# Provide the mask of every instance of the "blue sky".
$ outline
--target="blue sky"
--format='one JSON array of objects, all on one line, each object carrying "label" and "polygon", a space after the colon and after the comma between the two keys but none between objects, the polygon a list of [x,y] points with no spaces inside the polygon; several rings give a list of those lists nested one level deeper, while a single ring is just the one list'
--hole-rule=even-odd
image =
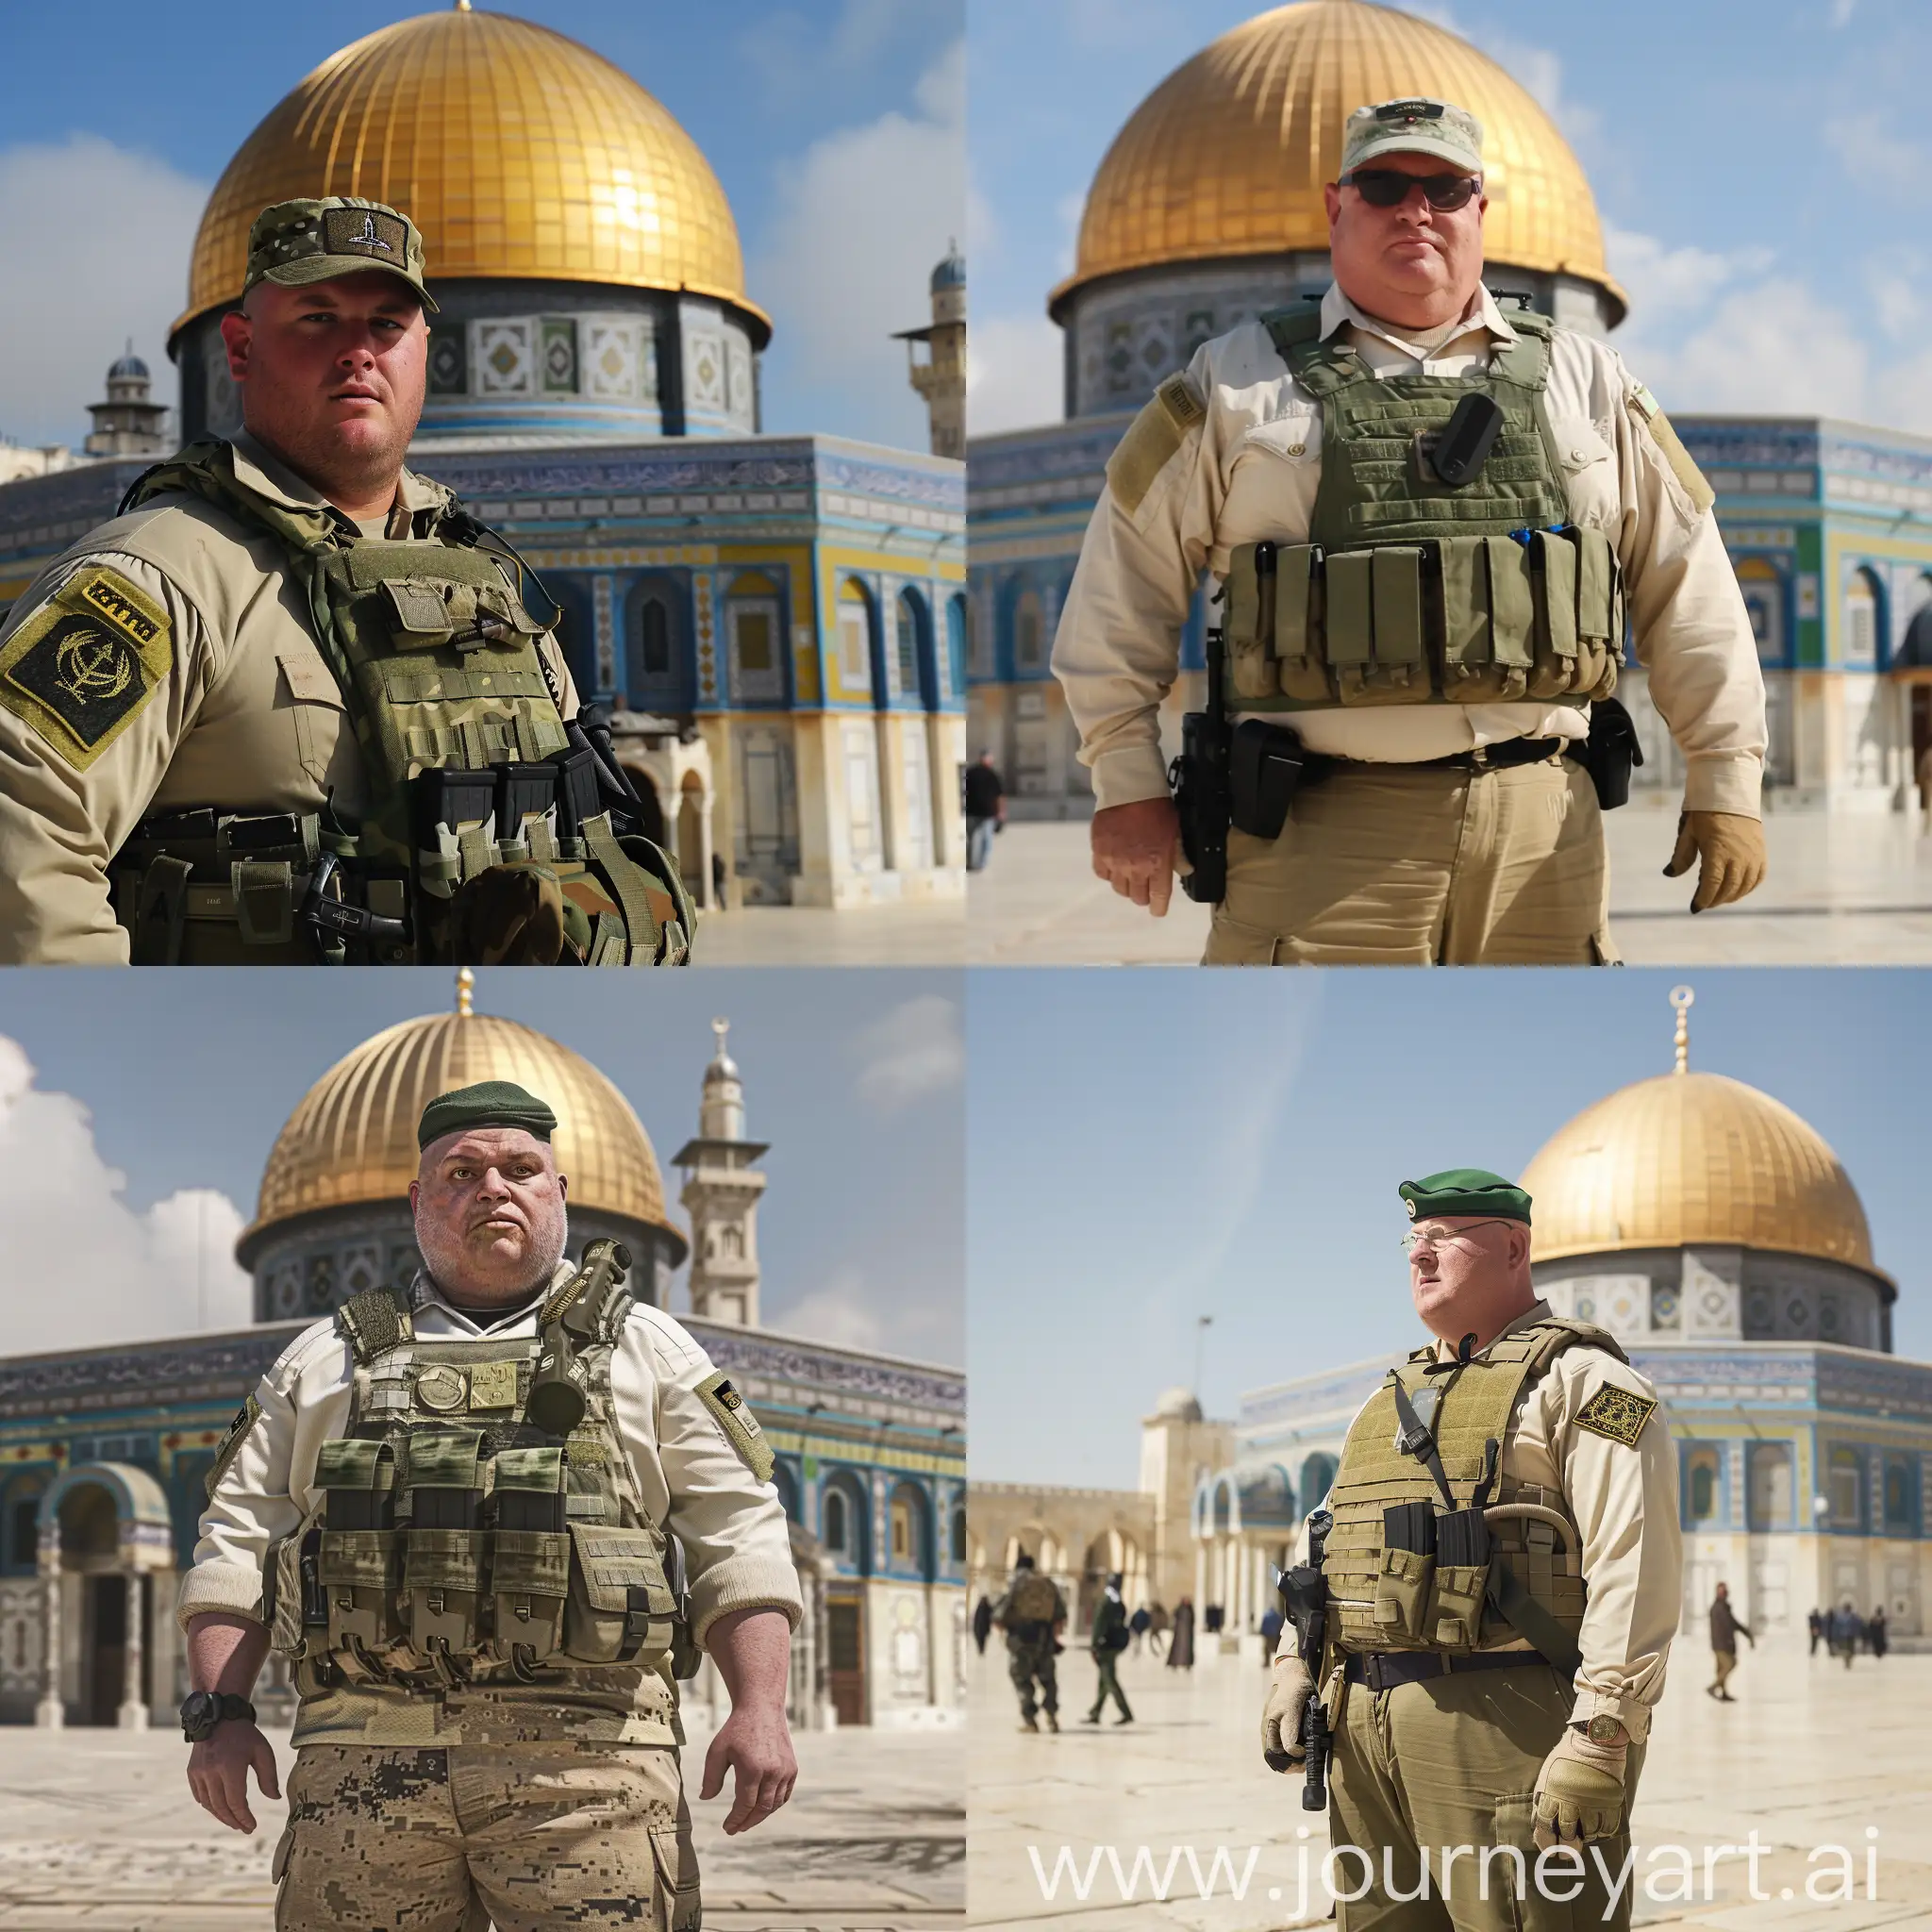
[{"label": "blue sky", "polygon": [[[1920,0],[1624,0],[1614,8],[1511,0],[1448,0],[1409,8],[1460,33],[1510,71],[1552,113],[1591,178],[1607,235],[1610,269],[1631,294],[1632,316],[1612,341],[1674,410],[1824,411],[1932,431],[1932,245],[1924,216],[1923,184],[1932,164],[1922,95],[1932,63],[1932,10]],[[1174,66],[1260,8],[1239,0],[974,0],[969,67],[975,430],[1023,426],[1058,417],[1058,333],[1043,319],[1044,293],[1071,269],[1080,206],[1102,155],[1136,106]]]},{"label": "blue sky", "polygon": [[[905,383],[906,348],[889,334],[927,320],[926,274],[963,225],[962,0],[738,0],[730,8],[682,8],[659,0],[518,0],[509,10],[578,39],[621,67],[667,105],[706,154],[731,201],[746,254],[750,292],[775,319],[763,378],[768,429],[822,429],[925,448],[925,412]],[[130,333],[173,402],[164,330],[184,305],[189,249],[208,191],[251,129],[301,77],[341,45],[423,8],[356,0],[315,12],[281,8],[255,14],[251,32],[227,32],[208,16],[123,0],[89,0],[85,7],[7,7],[0,54],[0,434],[25,443],[80,439],[106,368]]]},{"label": "blue sky", "polygon": [[[233,1235],[252,1212],[273,1139],[310,1084],[335,1060],[386,1024],[452,1008],[453,975],[427,970],[295,975],[247,972],[106,976],[84,971],[9,974],[0,993],[0,1216],[11,1281],[32,1284],[33,1305],[12,1316],[8,1352],[166,1333],[196,1325],[206,1303],[214,1327],[249,1319],[225,1261]],[[596,1063],[637,1108],[663,1167],[695,1130],[702,1073],[712,1053],[711,1017],[730,1019],[730,1048],[743,1074],[752,1137],[771,1142],[759,1224],[765,1319],[774,1325],[957,1365],[962,1358],[961,991],[958,974],[791,970],[574,976],[565,998],[555,974],[481,971],[475,1008],[532,1024]],[[665,1174],[674,1221],[678,1174]]]},{"label": "blue sky", "polygon": [[[1129,1487],[1138,1479],[1139,1423],[1162,1389],[1192,1383],[1197,1316],[1210,1314],[1201,1391],[1209,1414],[1233,1415],[1241,1391],[1415,1344],[1396,1184],[1449,1166],[1476,1165],[1515,1175],[1565,1121],[1621,1086],[1671,1069],[1674,1023],[1667,993],[1681,974],[1633,969],[1602,974],[1466,970],[1424,975],[1353,972],[1214,975],[1211,989],[1192,971],[977,972],[969,985],[968,1207],[972,1474],[979,1479]],[[1932,1077],[1924,974],[1744,969],[1695,974],[1690,1064],[1754,1084],[1794,1109],[1831,1143],[1864,1200],[1878,1264],[1899,1281],[1894,1344],[1901,1355],[1932,1361],[1932,1282],[1923,1265],[1924,1107]]]}]

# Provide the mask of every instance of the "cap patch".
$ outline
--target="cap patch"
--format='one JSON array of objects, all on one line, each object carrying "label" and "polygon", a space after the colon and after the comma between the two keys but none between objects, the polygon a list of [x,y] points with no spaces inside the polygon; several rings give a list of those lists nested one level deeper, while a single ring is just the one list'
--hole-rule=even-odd
[{"label": "cap patch", "polygon": [[1380,104],[1374,109],[1375,119],[1387,123],[1412,123],[1422,120],[1438,120],[1444,114],[1444,104],[1425,99],[1414,99]]},{"label": "cap patch", "polygon": [[1613,1385],[1606,1385],[1586,1403],[1576,1417],[1577,1425],[1624,1446],[1634,1447],[1646,1422],[1658,1406],[1657,1402]]},{"label": "cap patch", "polygon": [[76,770],[87,770],[140,711],[173,666],[173,644],[170,619],[158,604],[114,571],[96,565],[78,574],[20,626],[0,651],[0,703],[26,722]]},{"label": "cap patch", "polygon": [[323,211],[325,254],[362,254],[395,264],[407,264],[407,230],[402,221],[393,215],[370,208],[338,208]]}]

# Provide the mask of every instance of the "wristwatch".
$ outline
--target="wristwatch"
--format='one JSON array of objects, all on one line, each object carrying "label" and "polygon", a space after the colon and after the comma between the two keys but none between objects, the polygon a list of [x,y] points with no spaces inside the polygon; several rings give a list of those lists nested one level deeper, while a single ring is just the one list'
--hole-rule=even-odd
[{"label": "wristwatch", "polygon": [[1585,1728],[1585,1733],[1591,1742],[1602,1746],[1611,1746],[1627,1742],[1627,1733],[1621,1720],[1610,1714],[1598,1714],[1591,1719]]},{"label": "wristwatch", "polygon": [[207,1740],[220,1723],[225,1720],[256,1721],[256,1711],[251,1702],[240,1695],[201,1690],[191,1693],[180,1706],[179,1712],[185,1740],[192,1743]]}]

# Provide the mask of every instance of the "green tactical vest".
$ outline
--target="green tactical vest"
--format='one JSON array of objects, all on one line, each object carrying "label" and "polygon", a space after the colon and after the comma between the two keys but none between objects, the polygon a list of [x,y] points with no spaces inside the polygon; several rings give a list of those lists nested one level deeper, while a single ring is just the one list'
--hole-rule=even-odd
[{"label": "green tactical vest", "polygon": [[[1277,310],[1261,319],[1294,378],[1323,409],[1322,469],[1307,542],[1237,545],[1224,587],[1224,637],[1231,701],[1245,712],[1291,711],[1396,704],[1541,701],[1580,705],[1613,692],[1624,628],[1624,591],[1616,552],[1604,532],[1573,526],[1545,399],[1552,324],[1534,313],[1513,319],[1518,339],[1472,375],[1377,377],[1352,346],[1321,337],[1317,312]],[[1503,426],[1483,470],[1458,489],[1441,482],[1426,459],[1433,440],[1472,388],[1490,394],[1503,409]]]},{"label": "green tactical vest", "polygon": [[[1353,1653],[1428,1650],[1455,1656],[1496,1648],[1524,1638],[1548,1653],[1543,1625],[1552,1622],[1573,1649],[1586,1602],[1578,1530],[1560,1491],[1492,1475],[1487,1445],[1493,1441],[1499,1456],[1524,1395],[1564,1349],[1587,1342],[1627,1361],[1623,1348],[1604,1329],[1552,1316],[1507,1335],[1464,1366],[1429,1374],[1435,1350],[1416,1351],[1364,1407],[1350,1428],[1327,1506],[1335,1518],[1322,1563],[1329,1592],[1331,1641]],[[1391,1384],[1398,1374],[1417,1415],[1435,1437],[1439,1457],[1459,1507],[1470,1507],[1489,1475],[1489,1565],[1444,1565],[1432,1555],[1385,1547],[1385,1509],[1407,1503],[1446,1508],[1427,1464],[1395,1446],[1400,1424]],[[1515,1627],[1498,1611],[1498,1598],[1519,1598],[1518,1586],[1542,1613],[1536,1633]]]},{"label": "green tactical vest", "polygon": [[[357,1295],[338,1312],[337,1328],[354,1350],[354,1381],[347,1432],[320,1445],[315,1481],[323,1501],[265,1554],[262,1613],[275,1651],[296,1661],[295,1683],[306,1698],[343,1683],[360,1690],[440,1697],[472,1684],[559,1684],[576,1676],[610,1690],[615,1671],[688,1670],[694,1657],[665,1572],[666,1541],[647,1517],[614,1422],[608,1362],[633,1302],[613,1281],[597,1307],[575,1310],[585,1415],[567,1439],[546,1434],[525,1418],[531,1380],[544,1345],[540,1337],[417,1340],[406,1298],[376,1289]],[[553,1291],[540,1316],[540,1328],[558,1317],[585,1285],[581,1273]]]},{"label": "green tactical vest", "polygon": [[[192,493],[274,537],[285,551],[324,656],[337,680],[362,754],[373,803],[358,827],[303,826],[290,850],[269,852],[245,830],[208,824],[203,837],[141,833],[112,869],[141,951],[142,892],[153,898],[158,859],[173,861],[181,892],[195,883],[230,885],[243,946],[300,946],[290,928],[296,873],[306,873],[320,848],[337,854],[372,912],[412,921],[414,944],[370,948],[377,963],[431,963],[450,958],[450,903],[458,886],[491,867],[536,865],[556,873],[567,902],[582,911],[587,964],[682,963],[695,918],[677,866],[650,841],[614,832],[608,808],[584,816],[577,836],[560,838],[534,794],[518,791],[514,824],[502,817],[504,768],[536,767],[570,751],[570,741],[537,641],[549,628],[533,618],[498,558],[461,540],[476,529],[446,489],[438,507],[414,512],[411,543],[348,536],[327,508],[295,509],[260,495],[236,478],[231,446],[212,440],[193,444],[141,477],[124,501],[123,513],[167,493]],[[432,824],[419,780],[441,771],[477,775]]]}]

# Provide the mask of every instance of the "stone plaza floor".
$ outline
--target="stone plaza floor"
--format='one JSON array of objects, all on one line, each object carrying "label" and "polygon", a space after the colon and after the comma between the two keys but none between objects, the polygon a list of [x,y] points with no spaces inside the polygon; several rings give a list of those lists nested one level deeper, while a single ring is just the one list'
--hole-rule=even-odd
[{"label": "stone plaza floor", "polygon": [[[1060,1661],[1062,1733],[1022,1734],[997,1636],[973,1666],[970,1706],[968,1923],[976,1927],[1077,1932],[1270,1932],[1324,1923],[1328,1906],[1319,1879],[1327,1842],[1324,1817],[1300,1809],[1301,1778],[1273,1775],[1259,1761],[1258,1723],[1266,1684],[1257,1658],[1216,1656],[1185,1674],[1130,1655],[1120,1673],[1137,1721],[1082,1725],[1095,1679],[1090,1654],[1071,1644]],[[1712,1932],[1849,1932],[1932,1925],[1932,1655],[1857,1657],[1853,1668],[1767,1642],[1742,1657],[1730,1706],[1707,1699],[1708,1654],[1687,1639],[1674,1658],[1635,1804],[1634,1924]],[[1807,1864],[1807,1854],[1827,1844],[1849,1848],[1856,1898],[1813,1904],[1806,1885],[1830,1863]],[[1753,1828],[1762,1848],[1756,1902],[1742,1857],[1716,1857],[1705,1885],[1706,1847],[1744,1846]],[[1306,1846],[1315,1909],[1300,1913],[1299,1853]],[[1876,1897],[1866,1898],[1868,1846],[1876,1846]],[[1106,1856],[1110,1847],[1136,1895],[1130,1904]],[[1676,1869],[1689,1870],[1694,1896],[1675,1901]],[[1171,1857],[1176,1861],[1164,1903],[1152,1894]],[[1667,1845],[1686,1848],[1688,1865],[1653,1856]],[[1257,1853],[1241,1899],[1232,1894],[1253,1850]]]},{"label": "stone plaza floor", "polygon": [[[191,1799],[179,1731],[34,1730],[22,1727],[0,1732],[0,1929],[21,1932],[86,1927],[104,1932],[268,1932],[274,1921],[270,1862],[286,1816],[286,1805],[250,1794],[258,1830],[245,1836],[221,1826]],[[964,1735],[959,1728],[931,1732],[850,1729],[797,1737],[800,1777],[791,1805],[752,1833],[726,1840],[720,1829],[730,1791],[708,1804],[694,1798],[705,1748],[695,1730],[686,1756],[708,1932],[920,1932],[964,1923]],[[291,1760],[286,1732],[270,1732],[284,1782]]]},{"label": "stone plaza floor", "polygon": [[838,912],[823,908],[757,907],[702,916],[692,962],[697,965],[849,966],[960,966],[964,958],[966,913],[962,899],[871,907]]},{"label": "stone plaza floor", "polygon": [[[1932,962],[1932,844],[1904,814],[1860,816],[1774,811],[1766,820],[1769,870],[1766,884],[1747,901],[1693,918],[1687,912],[1695,874],[1670,880],[1660,874],[1672,849],[1674,815],[1636,804],[1605,817],[1610,863],[1612,937],[1630,964],[1901,964]],[[991,865],[970,878],[967,960],[973,964],[1180,964],[1199,961],[1209,913],[1176,892],[1168,916],[1157,921],[1091,875],[1086,822],[1012,823],[996,841]]]}]

